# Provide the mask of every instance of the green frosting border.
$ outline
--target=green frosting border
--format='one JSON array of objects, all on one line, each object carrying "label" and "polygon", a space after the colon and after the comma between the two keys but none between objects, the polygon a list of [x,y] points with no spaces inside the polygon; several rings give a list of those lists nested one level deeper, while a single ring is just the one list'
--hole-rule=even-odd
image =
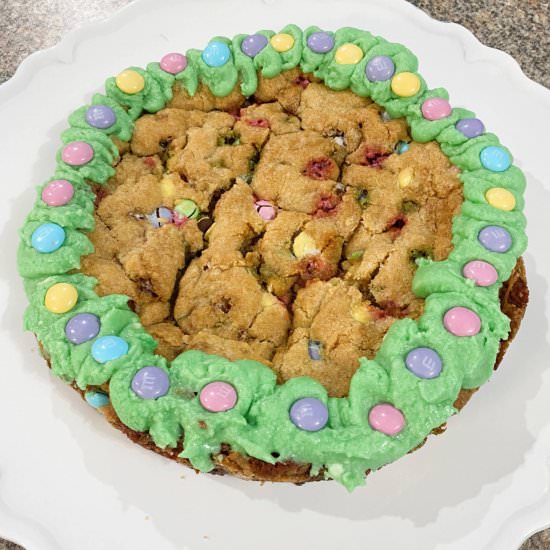
[{"label": "green frosting border", "polygon": [[[484,146],[500,144],[497,137],[489,133],[469,140],[454,127],[458,120],[474,116],[471,111],[454,107],[450,116],[434,122],[423,118],[420,107],[426,98],[449,96],[443,88],[430,90],[418,72],[417,59],[408,49],[362,30],[346,27],[330,33],[336,46],[327,54],[317,54],[307,47],[307,37],[320,28],[289,25],[281,30],[294,36],[294,46],[282,54],[268,44],[254,59],[247,56],[239,48],[246,35],[239,34],[234,38],[214,37],[230,46],[231,58],[223,67],[208,67],[198,50],[187,51],[188,66],[176,76],[166,72],[155,61],[145,68],[129,67],[144,76],[144,90],[131,96],[118,89],[114,78],[106,80],[105,95],[94,94],[91,104],[106,104],[114,110],[118,121],[108,130],[92,129],[85,120],[86,105],[72,113],[61,143],[83,140],[93,145],[94,159],[80,168],[63,163],[59,150],[54,176],[38,188],[37,199],[22,228],[17,262],[30,302],[25,315],[25,327],[37,335],[56,375],[83,390],[108,383],[111,403],[123,423],[134,431],[149,432],[158,448],[175,448],[183,435],[185,456],[199,470],[210,471],[223,442],[235,450],[270,463],[288,460],[312,464],[312,474],[324,469],[325,477],[336,479],[350,490],[364,483],[365,474],[401,457],[422,442],[428,434],[456,412],[453,405],[461,388],[476,388],[490,377],[500,342],[508,336],[509,320],[500,310],[498,291],[526,247],[525,218],[522,213],[525,178],[515,165],[497,174],[481,166],[479,155]],[[333,90],[351,89],[357,95],[370,97],[392,117],[406,117],[413,139],[420,142],[436,140],[452,163],[461,170],[460,178],[464,185],[464,204],[453,222],[453,251],[444,262],[419,259],[412,289],[425,299],[425,312],[419,320],[404,319],[392,324],[374,361],[362,358],[346,398],[330,398],[321,384],[307,377],[291,379],[280,386],[268,366],[249,360],[233,361],[196,351],[186,351],[169,364],[164,358],[153,354],[156,344],[127,305],[128,297],[116,295],[100,297],[94,292],[95,279],[76,272],[81,258],[94,250],[85,233],[93,228],[94,195],[88,183],[103,184],[113,175],[118,152],[112,139],[130,140],[135,120],[144,112],[158,112],[172,97],[172,87],[176,81],[192,96],[203,82],[216,96],[227,96],[238,82],[244,95],[252,95],[258,85],[257,71],[270,78],[297,66],[323,80]],[[95,313],[101,320],[100,335],[119,335],[129,343],[128,355],[100,365],[89,354],[93,341],[74,346],[64,336],[66,321],[79,312]],[[391,90],[390,81],[369,82],[364,75],[367,61],[377,55],[391,56],[397,72],[408,71],[418,74],[421,89],[414,97],[397,97]],[[315,396],[327,405],[329,412],[328,426],[316,432],[301,431],[289,419],[289,408],[296,399]],[[142,400],[129,388],[133,376],[142,366],[155,365],[169,373],[170,392],[154,400]],[[223,380],[234,385],[239,397],[234,409],[221,413],[206,412],[196,396],[208,382]],[[407,351],[420,346],[433,347],[444,363],[441,374],[435,379],[419,379],[404,366]],[[481,332],[473,337],[455,337],[441,323],[445,312],[456,305],[474,309],[482,320]],[[402,412],[407,423],[400,433],[392,437],[374,430],[368,422],[369,409],[378,403],[391,403]],[[47,221],[58,223],[66,230],[65,244],[53,253],[42,255],[30,246],[33,229]],[[69,313],[53,314],[43,306],[46,289],[58,282],[68,282],[78,289],[78,303]],[[476,234],[488,224],[502,225],[510,232],[514,244],[507,253],[492,253],[479,244]],[[68,205],[48,208],[39,197],[44,185],[55,178],[69,179],[76,192]],[[499,281],[490,287],[479,287],[461,275],[463,265],[473,259],[484,259],[496,267]],[[494,185],[510,190],[516,198],[516,207],[510,213],[491,207],[485,200],[485,191]],[[345,43],[357,44],[365,54],[357,65],[339,65],[333,60],[337,47]],[[261,30],[269,40],[274,31]]]}]

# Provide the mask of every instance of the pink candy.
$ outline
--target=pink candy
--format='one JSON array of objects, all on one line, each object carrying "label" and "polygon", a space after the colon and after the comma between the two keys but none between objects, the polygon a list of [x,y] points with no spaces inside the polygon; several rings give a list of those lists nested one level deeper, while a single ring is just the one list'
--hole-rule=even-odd
[{"label": "pink candy", "polygon": [[176,74],[184,70],[187,66],[187,59],[185,55],[179,53],[173,52],[174,53],[169,53],[163,56],[160,62],[160,66],[162,70],[171,74]]},{"label": "pink candy", "polygon": [[487,262],[480,260],[474,260],[469,262],[464,266],[463,271],[464,278],[465,277],[472,280],[479,286],[485,287],[490,286],[496,282],[498,278],[498,274],[494,266]]},{"label": "pink candy", "polygon": [[237,393],[234,387],[228,383],[220,381],[208,383],[201,391],[199,398],[201,405],[207,410],[211,412],[223,412],[232,409],[235,405],[237,401]]},{"label": "pink candy", "polygon": [[72,198],[74,194],[74,189],[72,184],[66,180],[53,180],[44,187],[41,195],[43,202],[49,206],[61,206],[67,204]]},{"label": "pink candy", "polygon": [[370,410],[368,418],[370,426],[375,430],[385,434],[393,436],[401,432],[405,424],[405,420],[401,411],[389,404],[380,404],[375,406]]},{"label": "pink candy", "polygon": [[91,161],[94,156],[94,151],[91,145],[82,141],[75,141],[66,145],[63,149],[61,155],[63,162],[72,166],[80,166],[86,164]]},{"label": "pink candy", "polygon": [[257,212],[263,220],[268,221],[272,220],[276,217],[277,213],[275,208],[269,201],[263,200],[259,200],[255,202],[255,207]]},{"label": "pink candy", "polygon": [[444,99],[440,98],[431,98],[424,101],[421,108],[422,113],[424,118],[431,121],[437,120],[448,117],[451,113],[452,109],[448,101]]},{"label": "pink candy", "polygon": [[481,326],[481,321],[478,315],[473,311],[467,308],[458,306],[451,308],[445,313],[443,321],[444,327],[452,334],[456,336],[473,336],[479,333]]}]

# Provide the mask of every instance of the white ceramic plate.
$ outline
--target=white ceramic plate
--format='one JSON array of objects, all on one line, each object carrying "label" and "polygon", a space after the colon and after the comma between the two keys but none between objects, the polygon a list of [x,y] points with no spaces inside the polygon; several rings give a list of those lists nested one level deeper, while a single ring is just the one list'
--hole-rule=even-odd
[{"label": "white ceramic plate", "polygon": [[[134,3],[110,20],[77,30],[53,49],[35,54],[24,62],[13,79],[0,88],[0,218],[2,257],[0,264],[1,349],[0,420],[0,534],[24,545],[29,550],[262,549],[301,548],[476,549],[515,550],[528,535],[550,522],[550,498],[548,494],[550,445],[549,298],[550,261],[548,250],[550,191],[546,124],[550,119],[550,92],[527,79],[509,56],[483,46],[461,26],[436,22],[403,1],[315,1],[311,0],[197,1],[150,1]],[[409,46],[420,58],[420,70],[432,87],[443,86],[450,90],[452,104],[472,108],[515,154],[516,163],[526,172],[530,246],[525,256],[532,298],[521,330],[497,374],[450,423],[446,435],[431,439],[424,448],[369,477],[367,486],[350,494],[334,482],[296,486],[251,483],[229,478],[201,476],[130,443],[49,372],[39,354],[33,336],[22,332],[22,316],[26,301],[15,267],[17,232],[35,197],[34,187],[50,176],[67,115],[97,92],[105,79],[128,65],[143,65],[169,51],[204,46],[213,35],[282,28],[288,22],[334,29],[347,25],[359,26]]]}]

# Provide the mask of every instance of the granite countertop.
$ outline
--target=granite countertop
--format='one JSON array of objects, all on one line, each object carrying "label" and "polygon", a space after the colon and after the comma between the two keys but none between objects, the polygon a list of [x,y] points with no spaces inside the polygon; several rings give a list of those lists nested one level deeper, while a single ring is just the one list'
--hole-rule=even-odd
[{"label": "granite countertop", "polygon": [[[459,23],[472,31],[482,43],[505,51],[516,59],[528,77],[550,88],[550,34],[548,30],[550,23],[550,5],[548,1],[532,0],[471,0],[411,0],[412,3],[437,19]],[[32,52],[55,45],[67,32],[82,23],[94,18],[101,18],[109,15],[133,0],[66,0],[53,3],[49,0],[8,0],[2,4],[2,17],[0,21],[0,84],[11,77],[22,60]],[[550,529],[533,536],[522,546],[521,550],[550,550]],[[0,550],[19,550],[22,548],[0,538]]]}]

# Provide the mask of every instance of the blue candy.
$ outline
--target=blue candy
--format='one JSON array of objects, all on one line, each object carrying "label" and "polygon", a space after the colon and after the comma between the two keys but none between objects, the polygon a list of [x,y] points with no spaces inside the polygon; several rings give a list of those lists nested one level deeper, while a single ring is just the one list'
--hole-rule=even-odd
[{"label": "blue candy", "polygon": [[110,401],[109,396],[103,392],[99,391],[87,391],[84,395],[85,399],[89,405],[95,408],[99,408],[108,405]]},{"label": "blue candy", "polygon": [[314,340],[310,340],[308,344],[308,352],[310,359],[318,361],[319,360],[321,360],[321,342]]},{"label": "blue candy", "polygon": [[408,151],[410,147],[410,144],[406,142],[400,141],[397,145],[396,150],[398,154],[402,154]]},{"label": "blue candy", "polygon": [[511,166],[512,160],[508,152],[504,148],[497,146],[488,146],[483,149],[480,154],[480,161],[484,168],[494,172],[502,172],[506,170]]},{"label": "blue candy", "polygon": [[129,347],[127,342],[123,339],[117,336],[104,336],[97,339],[92,346],[91,351],[92,357],[98,362],[103,364],[109,361],[114,360],[126,354]]},{"label": "blue candy", "polygon": [[61,247],[65,240],[65,232],[63,228],[57,224],[53,223],[44,223],[35,229],[31,237],[31,244],[34,249],[41,253],[49,253],[53,252]]},{"label": "blue candy", "polygon": [[216,41],[211,41],[203,51],[201,56],[203,60],[208,66],[213,67],[218,67],[222,66],[226,64],[230,58],[230,50],[228,46],[224,42]]}]

